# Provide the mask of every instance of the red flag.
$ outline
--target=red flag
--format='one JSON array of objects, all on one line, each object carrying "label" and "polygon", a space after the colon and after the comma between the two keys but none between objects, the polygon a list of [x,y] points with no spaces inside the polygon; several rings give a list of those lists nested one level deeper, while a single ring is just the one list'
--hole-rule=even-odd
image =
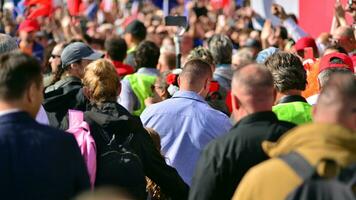
[{"label": "red flag", "polygon": [[67,0],[67,4],[69,12],[71,16],[78,16],[80,13],[81,0]]},{"label": "red flag", "polygon": [[224,7],[229,5],[230,1],[228,0],[210,0],[211,6],[214,7],[212,8],[216,10],[224,8]]},{"label": "red flag", "polygon": [[46,4],[50,5],[52,4],[52,0],[25,0],[24,4],[25,6],[29,6],[41,4]]},{"label": "red flag", "polygon": [[52,12],[52,5],[50,4],[42,4],[44,5],[40,5],[35,8],[34,8],[30,10],[28,15],[27,18],[30,19],[34,19],[41,16],[50,16]]}]

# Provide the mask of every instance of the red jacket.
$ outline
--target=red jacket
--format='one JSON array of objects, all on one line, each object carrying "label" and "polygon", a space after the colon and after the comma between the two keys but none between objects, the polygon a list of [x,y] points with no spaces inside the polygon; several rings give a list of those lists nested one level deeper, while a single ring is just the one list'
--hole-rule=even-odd
[{"label": "red jacket", "polygon": [[126,75],[134,73],[134,68],[131,66],[123,63],[119,61],[112,61],[113,65],[114,65],[118,75],[121,77],[122,77]]}]

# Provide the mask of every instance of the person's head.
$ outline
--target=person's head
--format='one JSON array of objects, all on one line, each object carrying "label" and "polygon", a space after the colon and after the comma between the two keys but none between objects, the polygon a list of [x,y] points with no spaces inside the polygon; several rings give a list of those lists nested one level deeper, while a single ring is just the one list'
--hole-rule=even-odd
[{"label": "person's head", "polygon": [[334,38],[332,38],[334,42],[339,44],[341,46],[349,53],[355,50],[356,46],[356,41],[354,33],[352,28],[348,26],[340,26],[342,27],[338,27],[334,32],[332,36]]},{"label": "person's head", "polygon": [[105,42],[105,49],[107,53],[108,54],[106,54],[109,59],[122,62],[126,57],[127,45],[124,39],[123,39],[119,37],[114,37],[107,39]]},{"label": "person's head", "polygon": [[27,55],[19,52],[9,52],[11,53],[6,53],[0,56],[0,110],[6,109],[10,109],[15,108],[23,110],[31,115],[31,117],[35,118],[41,104],[43,100],[43,86],[41,68],[39,63],[36,58]]},{"label": "person's head", "polygon": [[159,59],[157,66],[157,68],[160,72],[161,73],[167,71],[172,70],[176,68],[176,57],[175,53],[167,52],[163,53],[161,53]]},{"label": "person's head", "polygon": [[206,62],[211,65],[213,73],[215,70],[215,64],[214,59],[209,49],[205,48],[201,46],[199,46],[190,51],[189,56],[188,54],[187,60],[198,59],[204,60]]},{"label": "person's head", "polygon": [[297,54],[302,58],[304,58],[305,55],[304,54],[305,48],[312,48],[314,56],[315,57],[319,57],[319,54],[317,46],[315,40],[311,37],[304,37],[300,39],[299,39],[294,46],[294,48]]},{"label": "person's head", "polygon": [[220,34],[215,34],[217,35],[213,35],[208,42],[209,49],[213,57],[215,62],[217,65],[222,64],[231,64],[232,55],[233,45],[231,41],[226,35]]},{"label": "person's head", "polygon": [[115,68],[111,62],[105,59],[99,59],[89,64],[85,69],[84,78],[83,77],[84,92],[88,99],[94,104],[99,105],[105,102],[109,101],[113,101],[115,102],[121,90],[120,80],[116,72]]},{"label": "person's head", "polygon": [[322,57],[319,65],[319,69],[318,80],[320,88],[323,88],[325,84],[329,79],[331,75],[337,72],[340,73],[353,74],[354,72],[353,63],[350,57],[345,54],[341,53],[332,53],[326,55]]},{"label": "person's head", "polygon": [[14,51],[18,50],[18,45],[15,38],[12,37],[6,34],[1,34],[0,32],[0,54],[4,54],[5,53]]},{"label": "person's head", "polygon": [[347,52],[343,47],[336,43],[332,44],[330,44],[326,46],[324,51],[323,56],[324,56],[331,53],[337,53],[335,52],[347,54]]},{"label": "person's head", "polygon": [[212,80],[212,76],[213,72],[212,72],[210,64],[209,64],[204,61],[200,59],[193,59],[186,62],[180,75],[179,76],[178,81],[180,90],[185,91],[191,91],[195,92],[204,98],[206,97],[209,91],[210,81]]},{"label": "person's head", "polygon": [[248,64],[250,64],[254,61],[254,57],[253,52],[250,48],[243,48],[239,50],[232,56],[232,69],[235,70],[239,68]]},{"label": "person's head", "polygon": [[134,58],[137,69],[138,68],[146,67],[147,68],[156,68],[156,66],[157,66],[160,54],[160,50],[155,43],[154,43],[150,41],[142,41],[138,46],[134,54]]},{"label": "person's head", "polygon": [[98,59],[103,57],[103,54],[96,52],[91,48],[87,45],[81,42],[74,42],[65,47],[62,52],[61,56],[62,68],[69,76],[73,76],[78,78],[82,78],[84,74],[84,70],[87,65],[91,62]]},{"label": "person's head", "polygon": [[314,121],[320,123],[328,123],[339,124],[356,132],[356,80],[353,74],[338,73],[334,73],[326,83],[321,92],[318,99],[316,106],[314,107],[313,116]]},{"label": "person's head", "polygon": [[35,38],[35,33],[40,30],[40,27],[37,21],[38,20],[29,19],[27,19],[20,23],[19,28],[19,37],[21,41],[30,42],[28,43],[34,42]]},{"label": "person's head", "polygon": [[63,50],[67,44],[63,43],[60,43],[55,45],[51,53],[51,55],[49,59],[49,62],[51,67],[51,71],[52,73],[56,73],[61,66],[61,54]]},{"label": "person's head", "polygon": [[145,26],[142,22],[138,20],[135,20],[126,26],[125,31],[124,38],[129,48],[130,47],[137,45],[146,38],[147,31]]},{"label": "person's head", "polygon": [[170,71],[167,71],[162,73],[157,77],[155,82],[154,85],[152,85],[153,98],[154,102],[160,102],[167,99],[171,97],[168,91],[169,83],[168,85],[167,78],[168,74],[170,74]]},{"label": "person's head", "polygon": [[248,115],[256,112],[265,111],[271,111],[274,103],[275,97],[275,90],[273,84],[273,80],[272,76],[270,72],[264,65],[260,64],[250,64],[236,70],[233,75],[231,96],[232,100],[232,114],[235,120],[238,121],[242,118]]},{"label": "person's head", "polygon": [[282,94],[290,94],[290,92],[296,92],[300,95],[301,91],[305,90],[307,82],[306,77],[306,72],[300,59],[295,55],[291,53],[283,52],[277,52],[266,59],[265,63],[266,67],[269,69],[272,74],[274,82],[275,87],[278,92]]}]

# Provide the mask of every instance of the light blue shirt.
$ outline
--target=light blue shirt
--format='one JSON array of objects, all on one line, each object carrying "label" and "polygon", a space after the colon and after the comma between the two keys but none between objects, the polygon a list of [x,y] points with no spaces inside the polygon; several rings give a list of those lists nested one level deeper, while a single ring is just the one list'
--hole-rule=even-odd
[{"label": "light blue shirt", "polygon": [[187,91],[179,91],[174,94],[172,98],[156,104],[147,107],[141,115],[141,119],[144,125],[157,131],[161,138],[162,151],[167,160],[168,164],[176,168],[178,172],[185,182],[190,185],[197,161],[203,148],[212,140],[228,132],[232,126],[227,116],[221,112],[211,108],[203,98],[195,92]]}]

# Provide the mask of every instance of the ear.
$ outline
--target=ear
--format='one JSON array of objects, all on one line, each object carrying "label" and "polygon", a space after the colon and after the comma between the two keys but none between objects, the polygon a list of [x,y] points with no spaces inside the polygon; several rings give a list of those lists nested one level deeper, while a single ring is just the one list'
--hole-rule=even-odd
[{"label": "ear", "polygon": [[237,96],[236,96],[232,93],[231,92],[231,97],[232,109],[233,111],[238,110],[240,106],[239,105],[239,100]]},{"label": "ear", "polygon": [[180,76],[178,76],[177,81],[179,87],[180,87],[180,83],[181,81],[180,80]]},{"label": "ear", "polygon": [[84,86],[83,89],[83,94],[89,101],[91,99],[91,95],[90,91],[88,87]]},{"label": "ear", "polygon": [[118,87],[118,91],[116,92],[118,92],[117,96],[119,96],[121,93],[122,88],[121,81],[119,81]]},{"label": "ear", "polygon": [[38,89],[35,83],[31,83],[28,89],[27,91],[26,89],[25,98],[26,96],[26,101],[31,104],[34,103],[35,99],[33,98],[38,94],[36,93]]},{"label": "ear", "polygon": [[161,71],[162,65],[159,61],[156,66],[157,70],[160,71]]},{"label": "ear", "polygon": [[274,106],[277,98],[277,91],[274,87],[273,90],[273,104]]}]

